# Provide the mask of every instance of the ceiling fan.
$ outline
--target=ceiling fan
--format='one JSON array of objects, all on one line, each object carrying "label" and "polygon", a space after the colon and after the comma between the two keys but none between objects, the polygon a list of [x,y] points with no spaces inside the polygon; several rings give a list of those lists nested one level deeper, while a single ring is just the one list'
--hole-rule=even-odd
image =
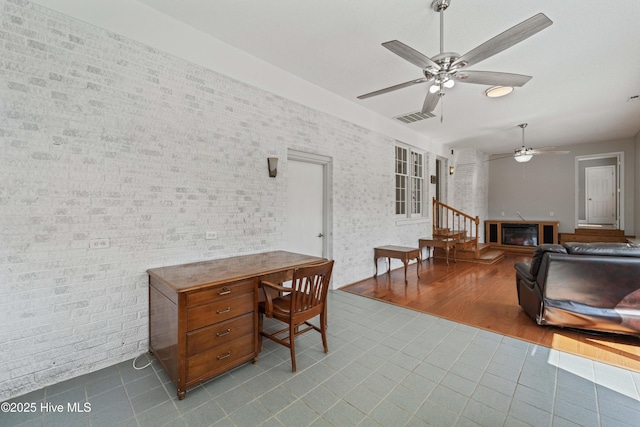
[{"label": "ceiling fan", "polygon": [[553,149],[556,147],[545,147],[537,149],[530,148],[526,148],[525,145],[524,131],[528,124],[527,123],[523,123],[518,125],[522,130],[522,147],[514,150],[514,154],[507,154],[492,158],[489,160],[495,160],[499,159],[513,156],[516,161],[520,163],[524,163],[530,161],[534,155],[551,154],[568,154],[570,151],[557,151]]},{"label": "ceiling fan", "polygon": [[444,52],[443,39],[444,12],[450,4],[450,0],[433,0],[431,5],[432,9],[440,14],[440,53],[432,58],[428,57],[397,40],[381,43],[385,48],[422,69],[424,76],[420,78],[365,94],[356,98],[364,99],[422,83],[430,83],[429,91],[424,101],[422,109],[422,113],[431,113],[437,105],[440,97],[444,96],[444,89],[453,87],[455,82],[508,87],[521,87],[530,80],[532,76],[499,72],[466,70],[466,67],[473,65],[490,57],[522,41],[551,25],[552,21],[544,13],[539,13],[494,37],[465,54],[461,56],[453,52]]}]

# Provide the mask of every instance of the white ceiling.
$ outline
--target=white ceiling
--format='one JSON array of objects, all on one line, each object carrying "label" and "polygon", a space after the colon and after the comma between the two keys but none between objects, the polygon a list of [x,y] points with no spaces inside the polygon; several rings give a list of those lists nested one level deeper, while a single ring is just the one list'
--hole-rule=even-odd
[{"label": "white ceiling", "polygon": [[[507,97],[492,100],[483,95],[486,86],[460,83],[448,91],[435,112],[438,116],[408,126],[432,140],[458,149],[474,148],[487,153],[509,153],[521,144],[521,131],[517,125],[526,121],[526,145],[535,147],[597,142],[634,137],[640,130],[640,101],[627,102],[628,97],[640,94],[640,0],[599,1],[591,0],[451,0],[451,6],[444,13],[444,50],[464,54],[494,36],[542,11],[553,21],[553,26],[468,69],[532,75],[533,79]],[[356,99],[359,95],[421,77],[421,70],[382,47],[381,43],[396,39],[431,57],[439,52],[439,15],[431,9],[431,0],[138,0],[144,4],[359,105],[389,118],[420,110],[428,85],[421,84],[364,100]]]}]

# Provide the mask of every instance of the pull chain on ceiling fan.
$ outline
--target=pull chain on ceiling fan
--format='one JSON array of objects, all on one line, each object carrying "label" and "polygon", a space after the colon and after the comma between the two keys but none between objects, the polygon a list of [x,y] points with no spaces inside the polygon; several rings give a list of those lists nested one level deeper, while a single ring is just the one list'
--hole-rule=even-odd
[{"label": "pull chain on ceiling fan", "polygon": [[382,46],[409,62],[422,69],[423,77],[375,91],[356,97],[360,99],[364,99],[422,83],[430,83],[429,89],[425,98],[422,109],[422,113],[431,113],[435,108],[439,100],[444,94],[444,88],[451,89],[456,82],[496,86],[521,87],[530,80],[531,76],[501,72],[465,70],[467,67],[482,61],[526,39],[551,25],[552,21],[541,12],[487,41],[462,56],[453,52],[444,52],[444,11],[450,6],[450,0],[433,0],[431,5],[432,9],[440,14],[440,53],[430,58],[397,40],[385,42]]}]

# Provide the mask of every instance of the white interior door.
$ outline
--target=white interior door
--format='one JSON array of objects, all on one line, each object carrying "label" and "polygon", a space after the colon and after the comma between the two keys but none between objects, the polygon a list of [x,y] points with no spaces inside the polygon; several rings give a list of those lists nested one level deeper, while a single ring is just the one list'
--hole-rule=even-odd
[{"label": "white interior door", "polygon": [[288,159],[287,167],[288,177],[288,219],[286,241],[287,251],[322,257],[325,256],[324,251],[325,232],[324,227],[324,176],[325,170],[324,165]]},{"label": "white interior door", "polygon": [[586,204],[586,210],[587,222],[590,224],[616,224],[616,218],[615,175],[615,166],[598,166],[585,168]]}]

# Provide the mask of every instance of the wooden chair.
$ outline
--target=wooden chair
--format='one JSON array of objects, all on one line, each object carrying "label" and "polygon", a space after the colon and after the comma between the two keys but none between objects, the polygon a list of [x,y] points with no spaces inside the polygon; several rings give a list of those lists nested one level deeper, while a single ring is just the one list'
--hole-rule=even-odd
[{"label": "wooden chair", "polygon": [[[295,337],[313,329],[321,333],[325,353],[328,353],[328,349],[326,333],[327,323],[327,306],[326,301],[334,260],[299,268],[294,271],[291,288],[265,281],[261,282],[265,297],[265,301],[259,304],[259,351],[262,351],[262,336],[266,337],[290,349],[292,368],[292,372],[296,372],[295,345]],[[263,315],[288,324],[286,328],[274,333],[268,333],[263,330]],[[307,321],[319,315],[321,326],[317,327]],[[271,290],[277,291],[280,296],[274,297]],[[279,337],[284,334],[288,335]]]}]

